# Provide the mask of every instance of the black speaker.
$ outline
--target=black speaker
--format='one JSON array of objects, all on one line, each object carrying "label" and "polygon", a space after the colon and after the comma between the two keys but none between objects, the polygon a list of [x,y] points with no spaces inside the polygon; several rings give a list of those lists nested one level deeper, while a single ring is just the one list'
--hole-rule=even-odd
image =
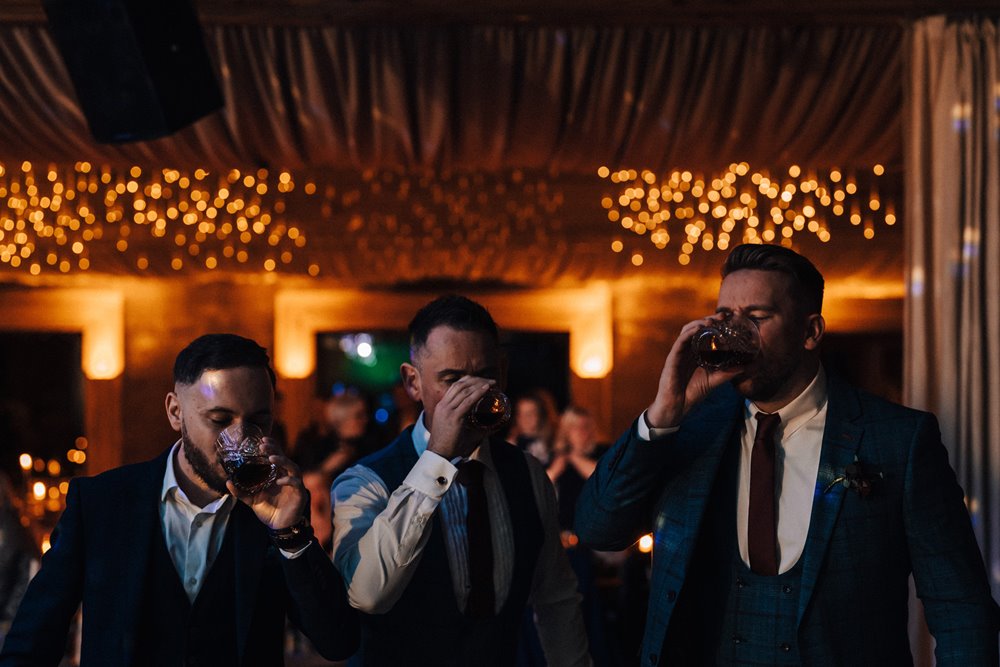
[{"label": "black speaker", "polygon": [[92,134],[99,142],[114,143],[158,138],[170,134],[222,106],[223,100],[193,7],[187,0],[42,0],[51,31],[68,71]]}]

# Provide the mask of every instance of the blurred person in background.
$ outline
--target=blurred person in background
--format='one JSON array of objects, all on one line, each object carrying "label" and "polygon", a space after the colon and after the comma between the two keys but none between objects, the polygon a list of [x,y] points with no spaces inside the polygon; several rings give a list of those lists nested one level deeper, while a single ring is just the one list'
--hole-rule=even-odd
[{"label": "blurred person in background", "polygon": [[22,504],[13,484],[5,471],[0,471],[0,647],[2,647],[8,629],[30,580],[37,570],[39,556],[38,549],[29,532],[22,522]]},{"label": "blurred person in background", "polygon": [[559,418],[559,425],[553,444],[551,461],[546,470],[556,489],[562,541],[571,565],[577,577],[582,600],[582,607],[592,654],[597,665],[613,664],[605,634],[605,609],[596,582],[599,572],[607,571],[610,576],[616,576],[623,560],[620,554],[610,554],[604,559],[596,558],[594,552],[580,544],[573,530],[575,507],[585,482],[593,472],[601,455],[608,447],[599,443],[596,422],[590,412],[583,407],[572,405],[565,409]]},{"label": "blurred person in background", "polygon": [[331,480],[372,448],[369,440],[369,413],[368,406],[363,396],[354,390],[346,390],[327,399],[323,404],[321,419],[311,424],[297,437],[294,449],[293,458],[304,471],[320,471]]},{"label": "blurred person in background", "polygon": [[585,482],[593,472],[601,455],[608,448],[599,444],[596,422],[590,412],[580,406],[569,406],[561,415],[558,430],[553,445],[553,453],[547,471],[556,488],[560,509],[560,527],[565,530],[572,530],[576,503]]},{"label": "blurred person in background", "polygon": [[548,465],[552,455],[552,444],[558,412],[555,401],[550,392],[541,388],[535,388],[515,400],[512,428],[508,433],[507,439],[536,458],[544,465]]}]

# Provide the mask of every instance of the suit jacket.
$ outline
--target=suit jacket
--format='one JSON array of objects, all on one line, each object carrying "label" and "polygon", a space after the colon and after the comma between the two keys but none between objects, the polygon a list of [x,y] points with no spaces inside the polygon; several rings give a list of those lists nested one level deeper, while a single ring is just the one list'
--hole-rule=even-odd
[{"label": "suit jacket", "polygon": [[[81,601],[83,605],[81,665],[126,666],[142,661],[143,647],[135,644],[142,594],[155,530],[162,530],[158,504],[169,450],[152,461],[121,467],[91,478],[77,478],[70,483],[66,508],[51,538],[51,549],[43,556],[41,569],[29,586],[0,655],[2,667],[57,665],[64,651],[69,624]],[[356,613],[348,604],[343,581],[327,556],[315,542],[298,559],[286,559],[270,543],[266,530],[247,505],[238,502],[229,516],[235,548],[236,622],[240,665],[273,665],[282,663],[286,613],[311,639],[320,653],[332,659],[345,658],[357,648],[359,631]]]},{"label": "suit jacket", "polygon": [[[803,554],[797,618],[800,655],[805,664],[907,664],[911,662],[907,635],[908,577],[912,572],[936,646],[938,664],[997,664],[997,636],[1000,614],[993,599],[960,488],[948,461],[935,416],[893,404],[858,390],[831,375],[828,388],[828,409],[808,535]],[[709,494],[726,446],[737,446],[743,416],[744,400],[730,384],[719,388],[685,418],[678,431],[659,441],[640,441],[635,424],[602,459],[580,498],[575,529],[583,543],[599,549],[624,549],[645,533],[654,533],[650,599],[643,645],[643,664],[657,665],[669,622],[684,583]],[[867,497],[835,481],[855,459],[867,469],[884,473]]]}]

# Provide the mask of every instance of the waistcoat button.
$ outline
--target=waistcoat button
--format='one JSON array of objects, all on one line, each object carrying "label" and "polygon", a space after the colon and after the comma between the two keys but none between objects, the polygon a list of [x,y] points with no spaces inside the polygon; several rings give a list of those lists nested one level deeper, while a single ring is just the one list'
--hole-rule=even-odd
[{"label": "waistcoat button", "polygon": [[782,591],[786,594],[790,594],[793,590],[791,586],[789,585],[785,585],[782,587]]},{"label": "waistcoat button", "polygon": [[786,652],[790,652],[791,648],[791,646],[787,643],[782,643],[780,646],[781,651]]}]

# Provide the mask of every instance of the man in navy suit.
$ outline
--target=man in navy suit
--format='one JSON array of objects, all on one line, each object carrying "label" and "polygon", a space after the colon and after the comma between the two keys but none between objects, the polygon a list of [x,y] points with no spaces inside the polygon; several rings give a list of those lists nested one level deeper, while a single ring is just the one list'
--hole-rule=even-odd
[{"label": "man in navy suit", "polygon": [[[623,549],[647,531],[654,534],[651,588],[641,664],[907,664],[912,661],[907,636],[908,578],[912,572],[936,645],[937,664],[997,665],[998,614],[963,499],[933,416],[884,401],[846,384],[823,368],[817,352],[826,327],[821,312],[824,278],[805,257],[777,245],[742,245],[733,250],[724,265],[716,315],[685,324],[666,358],[654,401],[602,459],[579,501],[575,528],[582,542],[599,549]],[[711,372],[695,364],[690,342],[701,327],[732,314],[756,321],[761,349],[747,365]]]},{"label": "man in navy suit", "polygon": [[58,665],[63,655],[70,622],[82,601],[82,666],[175,665],[283,665],[286,614],[312,639],[318,651],[330,659],[349,657],[358,644],[358,619],[347,602],[343,581],[312,535],[308,522],[309,500],[297,468],[272,441],[265,440],[270,462],[277,466],[278,478],[272,485],[251,495],[238,491],[225,476],[214,444],[220,431],[231,423],[253,423],[268,433],[273,419],[274,376],[265,350],[251,340],[229,334],[210,334],[196,339],[178,355],[174,369],[174,389],[165,398],[167,417],[181,439],[154,460],[71,481],[64,511],[38,573],[29,586],[0,655],[0,666]]}]

